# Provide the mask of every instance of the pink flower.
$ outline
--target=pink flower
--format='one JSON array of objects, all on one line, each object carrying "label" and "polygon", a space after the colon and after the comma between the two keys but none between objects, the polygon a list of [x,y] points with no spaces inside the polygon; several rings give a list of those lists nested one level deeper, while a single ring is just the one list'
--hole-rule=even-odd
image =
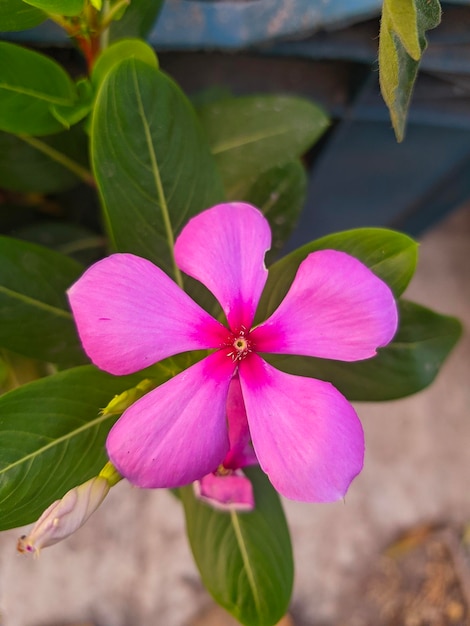
[{"label": "pink flower", "polygon": [[194,489],[197,496],[202,500],[221,510],[229,510],[248,511],[253,509],[255,505],[251,481],[243,473],[241,469],[246,466],[256,464],[257,460],[250,442],[250,434],[239,379],[236,373],[231,381],[228,394],[226,409],[230,448],[224,460],[217,470],[203,477],[194,483]]},{"label": "pink flower", "polygon": [[85,351],[97,366],[117,376],[132,373],[180,352],[212,349],[211,354],[144,396],[123,413],[108,435],[107,453],[118,471],[134,484],[146,488],[183,486],[217,470],[230,450],[226,414],[228,390],[234,373],[238,373],[253,447],[261,467],[277,490],[288,498],[305,501],[333,501],[341,498],[363,465],[364,441],[361,425],[352,406],[331,384],[315,379],[287,374],[268,364],[258,353],[282,353],[350,361],[370,358],[393,338],[397,325],[397,307],[389,287],[358,260],[342,252],[331,250],[314,251],[301,263],[286,297],[268,320],[253,328],[254,315],[267,278],[264,257],[272,242],[268,222],[256,208],[242,203],[220,204],[191,219],[177,239],[174,252],[179,269],[203,283],[219,301],[227,320],[227,327],[203,310],[158,267],[132,254],[114,254],[90,267],[69,291],[70,302]]}]

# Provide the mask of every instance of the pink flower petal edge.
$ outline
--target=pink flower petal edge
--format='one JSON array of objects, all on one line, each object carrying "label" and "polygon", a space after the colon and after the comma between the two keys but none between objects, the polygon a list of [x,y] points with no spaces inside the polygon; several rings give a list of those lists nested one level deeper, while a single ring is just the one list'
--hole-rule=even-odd
[{"label": "pink flower petal edge", "polygon": [[364,453],[364,436],[360,422],[352,406],[331,384],[313,379],[290,375],[275,369],[254,353],[240,364],[239,375],[255,451],[261,467],[279,493],[290,499],[308,502],[329,502],[338,500],[344,496],[352,480],[362,470]]},{"label": "pink flower petal edge", "polygon": [[254,509],[255,503],[252,484],[248,478],[240,471],[225,476],[221,476],[213,474],[209,474],[193,484],[196,497],[209,504],[214,508],[224,511],[232,510],[241,511],[250,511]]},{"label": "pink flower petal edge", "polygon": [[228,331],[200,307],[161,270],[149,261],[131,254],[124,253],[111,255],[91,266],[68,291],[68,296],[83,347],[94,364],[106,371],[116,375],[133,373],[165,358],[185,351],[217,347]]},{"label": "pink flower petal edge", "polygon": [[395,334],[398,322],[397,309],[394,297],[389,287],[368,268],[355,258],[345,253],[332,250],[322,250],[311,254],[300,264],[295,278],[286,296],[272,316],[251,333],[258,352],[292,354],[350,361],[366,359],[375,355],[377,348],[387,345]]},{"label": "pink flower petal edge", "polygon": [[253,206],[242,203],[228,203],[215,206],[192,218],[183,229],[175,244],[175,258],[180,270],[201,282],[210,290],[220,303],[232,330],[251,327],[256,309],[267,278],[267,272],[264,262],[264,258],[271,245],[271,234],[269,224],[262,214]]},{"label": "pink flower petal edge", "polygon": [[106,445],[110,460],[119,472],[135,485],[147,488],[179,487],[190,483],[217,469],[230,449],[226,423],[226,401],[234,365],[222,352],[215,352],[150,392],[127,409],[109,432]]}]

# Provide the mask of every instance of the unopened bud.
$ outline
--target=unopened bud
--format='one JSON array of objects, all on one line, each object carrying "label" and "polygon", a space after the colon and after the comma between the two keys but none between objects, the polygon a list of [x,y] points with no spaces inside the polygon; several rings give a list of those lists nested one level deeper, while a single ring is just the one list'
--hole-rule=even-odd
[{"label": "unopened bud", "polygon": [[119,414],[123,412],[138,400],[155,387],[155,382],[149,379],[144,379],[136,386],[125,391],[120,394],[115,396],[101,412],[104,416]]},{"label": "unopened bud", "polygon": [[45,510],[28,535],[24,535],[18,540],[17,549],[19,553],[30,553],[38,555],[41,549],[52,545],[66,538],[80,528],[100,505],[109,491],[111,486],[110,482],[102,475],[91,479],[83,484],[68,491],[61,499],[54,502]]}]

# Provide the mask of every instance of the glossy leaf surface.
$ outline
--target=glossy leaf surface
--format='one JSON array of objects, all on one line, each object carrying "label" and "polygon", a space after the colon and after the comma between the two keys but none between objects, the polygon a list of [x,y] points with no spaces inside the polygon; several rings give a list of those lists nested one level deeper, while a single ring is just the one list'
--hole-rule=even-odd
[{"label": "glossy leaf surface", "polygon": [[329,360],[271,355],[267,357],[270,362],[280,369],[299,375],[309,376],[331,382],[351,401],[385,401],[404,397],[420,391],[432,383],[441,367],[460,337],[462,329],[460,323],[456,318],[439,314],[429,309],[408,301],[399,301],[399,328],[393,341],[386,347],[379,350],[377,356],[371,359],[350,363]]},{"label": "glossy leaf surface", "polygon": [[260,468],[247,468],[246,472],[253,484],[256,507],[251,513],[222,512],[217,511],[196,499],[191,486],[180,490],[181,497],[185,510],[187,530],[192,550],[204,584],[217,602],[245,626],[272,626],[278,622],[287,610],[291,594],[293,578],[293,563],[289,533],[279,497]]},{"label": "glossy leaf surface", "polygon": [[136,39],[124,39],[111,45],[102,52],[98,57],[96,62],[93,67],[91,77],[92,82],[97,89],[109,72],[122,61],[130,57],[137,59],[158,70],[158,60],[152,48],[143,41]]},{"label": "glossy leaf surface", "polygon": [[283,258],[272,266],[269,271],[268,280],[259,305],[256,317],[259,322],[266,319],[277,307],[287,292],[294,278],[300,263],[313,251],[326,249],[332,249],[345,252],[357,258],[361,261],[390,286],[396,297],[402,294],[414,273],[416,266],[418,245],[414,240],[403,234],[390,230],[378,228],[361,228],[326,236],[303,246]]},{"label": "glossy leaf surface", "polygon": [[99,415],[99,411],[117,394],[134,385],[140,380],[141,376],[114,377],[98,370],[92,366],[83,366],[32,382],[0,397],[0,531],[33,522],[51,502],[60,497],[69,489],[97,474],[107,461],[104,445],[107,433],[117,417]]},{"label": "glossy leaf surface", "polygon": [[2,0],[0,3],[0,32],[17,31],[32,28],[40,24],[46,20],[47,16],[44,12],[26,4],[21,0]]},{"label": "glossy leaf surface", "polygon": [[23,1],[47,13],[68,16],[75,16],[81,13],[84,7],[84,0],[25,0]]},{"label": "glossy leaf surface", "polygon": [[328,118],[321,108],[306,99],[284,96],[267,95],[232,98],[226,98],[203,105],[197,110],[208,137],[210,146],[220,170],[228,199],[236,200],[243,196],[261,173],[283,165],[301,156],[318,140],[328,127]]},{"label": "glossy leaf surface", "polygon": [[191,105],[175,83],[163,73],[136,59],[129,59],[121,63],[110,72],[98,92],[92,126],[92,161],[103,204],[106,223],[112,243],[117,250],[131,252],[152,260],[168,273],[174,275],[173,248],[174,237],[190,217],[222,200],[223,192],[216,168]]},{"label": "glossy leaf surface", "polygon": [[69,258],[43,247],[6,237],[0,237],[0,345],[14,352],[54,363],[79,364],[87,361],[80,344],[73,319],[68,307],[65,291],[76,280],[83,270],[82,266]]},{"label": "glossy leaf surface", "polygon": [[5,42],[0,42],[0,129],[12,133],[22,133],[34,135],[47,135],[64,129],[64,124],[59,121],[52,111],[53,106],[64,107],[73,107],[77,96],[75,86],[67,74],[60,65],[46,56],[19,46]]}]

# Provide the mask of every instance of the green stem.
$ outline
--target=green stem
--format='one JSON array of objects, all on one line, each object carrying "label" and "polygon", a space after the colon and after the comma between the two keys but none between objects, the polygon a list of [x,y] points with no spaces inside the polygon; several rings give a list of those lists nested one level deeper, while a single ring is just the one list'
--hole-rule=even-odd
[{"label": "green stem", "polygon": [[75,174],[78,178],[91,187],[97,187],[92,173],[87,169],[46,143],[35,137],[23,134],[19,134],[18,137],[22,140],[47,156]]},{"label": "green stem", "polygon": [[[109,7],[109,0],[104,0],[103,5],[103,18],[101,22],[101,27],[107,34],[109,26],[114,19],[117,14],[126,6],[130,4],[130,0],[121,0],[114,5],[110,10]],[[102,35],[105,33],[103,31]]]},{"label": "green stem", "polygon": [[110,11],[110,4],[109,0],[103,0],[101,15],[102,16],[101,23],[101,30],[99,38],[100,40],[100,50],[103,51],[108,47],[109,43],[109,25],[105,25],[105,23]]}]

